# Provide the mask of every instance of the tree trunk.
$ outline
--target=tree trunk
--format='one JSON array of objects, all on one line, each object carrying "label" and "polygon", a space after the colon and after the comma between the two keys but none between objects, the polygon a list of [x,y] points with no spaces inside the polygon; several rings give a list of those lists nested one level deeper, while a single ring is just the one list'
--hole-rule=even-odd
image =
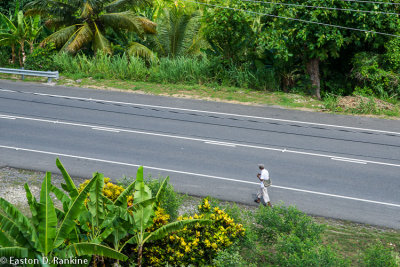
[{"label": "tree trunk", "polygon": [[143,247],[141,244],[138,249],[138,267],[141,267],[142,265],[142,261]]},{"label": "tree trunk", "polygon": [[30,47],[30,54],[32,54],[34,50],[34,43],[32,42],[29,43]]},{"label": "tree trunk", "polygon": [[307,69],[307,72],[310,77],[312,85],[315,90],[315,96],[319,99],[321,99],[320,92],[320,82],[319,63],[319,58],[313,58],[308,61],[306,65]]},{"label": "tree trunk", "polygon": [[25,50],[24,46],[24,42],[21,42],[21,46],[22,60],[22,66],[24,66],[26,58]]},{"label": "tree trunk", "polygon": [[12,47],[12,56],[11,63],[14,64],[15,64],[16,58],[15,48],[15,44],[12,44],[11,49]]}]

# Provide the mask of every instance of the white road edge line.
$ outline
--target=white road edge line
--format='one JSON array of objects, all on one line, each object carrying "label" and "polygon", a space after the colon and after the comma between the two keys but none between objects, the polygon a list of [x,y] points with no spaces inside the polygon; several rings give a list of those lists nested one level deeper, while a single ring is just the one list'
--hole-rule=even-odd
[{"label": "white road edge line", "polygon": [[[47,96],[59,98],[73,99],[78,100],[82,100],[94,102],[98,102],[136,106],[156,108],[174,110],[202,113],[230,116],[245,118],[248,118],[264,120],[277,121],[293,123],[321,126],[335,128],[351,129],[352,130],[365,131],[381,133],[399,135],[400,137],[400,132],[385,131],[381,130],[362,128],[346,126],[317,123],[302,121],[279,119],[267,117],[263,117],[247,115],[229,113],[219,112],[200,110],[180,108],[164,106],[133,103],[107,100],[87,98],[69,96],[40,93],[31,92],[27,91],[22,91],[25,93],[37,95],[42,96]],[[0,91],[18,93],[18,91],[4,89],[0,89]]]},{"label": "white road edge line", "polygon": [[333,157],[335,158],[331,158],[331,160],[340,161],[353,163],[362,164],[367,164],[367,162],[359,160],[353,160],[341,158]]},{"label": "white road edge line", "polygon": [[[56,121],[44,119],[32,118],[26,117],[14,116],[14,118],[31,121],[36,121],[48,123],[53,123],[73,126],[102,129],[112,129],[116,131],[122,132],[139,134],[171,138],[193,141],[205,142],[220,143],[224,143],[219,141],[188,137],[171,135],[141,131],[131,130],[113,128],[109,128],[93,125],[74,123],[70,122]],[[266,150],[297,154],[312,156],[328,158],[340,158],[344,160],[355,161],[360,161],[373,164],[389,166],[396,167],[400,167],[400,164],[394,164],[390,163],[373,161],[365,160],[350,158],[339,157],[334,155],[330,155],[314,153],[306,152],[301,151],[289,150],[285,148],[275,148],[236,143],[227,143],[230,145],[234,145],[237,147],[260,149]],[[0,114],[0,116],[4,115],[9,116],[5,114]]]},{"label": "white road edge line", "polygon": [[[59,156],[60,157],[64,157],[94,161],[112,164],[128,166],[134,167],[138,167],[142,165],[107,160],[88,157],[79,156],[67,154],[45,151],[31,149],[21,148],[9,146],[0,145],[0,148],[16,150],[17,151],[24,151],[43,154]],[[352,197],[326,193],[295,188],[273,185],[271,187],[287,190],[318,195],[337,198],[357,201],[388,206],[400,208],[400,204],[389,203]],[[183,174],[214,179],[250,184],[255,185],[259,185],[259,183],[229,178],[210,175],[181,171],[155,167],[149,166],[143,166],[144,168],[161,171]]]}]

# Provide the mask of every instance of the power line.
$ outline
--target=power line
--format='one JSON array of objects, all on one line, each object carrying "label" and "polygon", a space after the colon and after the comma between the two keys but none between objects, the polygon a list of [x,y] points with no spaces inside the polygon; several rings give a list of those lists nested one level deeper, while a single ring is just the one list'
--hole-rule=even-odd
[{"label": "power line", "polygon": [[400,5],[400,3],[386,2],[373,1],[357,0],[342,0],[340,1],[354,2],[363,3],[378,4],[396,5]]},{"label": "power line", "polygon": [[337,25],[318,22],[311,21],[300,19],[270,14],[246,10],[235,8],[225,6],[221,6],[217,5],[198,2],[194,1],[182,0],[182,1],[186,2],[215,7],[237,11],[240,11],[253,14],[278,18],[291,20],[296,21],[313,24],[332,27],[349,30],[358,31],[368,33],[376,34],[394,37],[400,38],[400,35],[391,34],[369,30],[365,30],[356,28],[349,27]]},{"label": "power line", "polygon": [[381,14],[394,15],[400,15],[397,13],[392,12],[376,11],[365,10],[351,9],[338,8],[330,7],[315,6],[309,5],[304,5],[287,3],[273,2],[258,1],[248,0],[242,0],[240,1],[248,2],[277,5],[301,7],[319,9],[333,10],[344,11],[356,12],[365,13]]}]

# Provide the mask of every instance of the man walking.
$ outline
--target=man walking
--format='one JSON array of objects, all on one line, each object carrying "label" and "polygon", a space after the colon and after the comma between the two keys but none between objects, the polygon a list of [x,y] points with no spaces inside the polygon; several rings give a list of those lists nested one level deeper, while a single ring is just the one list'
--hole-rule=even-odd
[{"label": "man walking", "polygon": [[267,205],[270,207],[272,207],[268,193],[266,185],[271,184],[267,182],[270,182],[269,173],[265,168],[263,164],[259,164],[258,166],[261,172],[262,173],[257,174],[257,176],[261,182],[260,184],[260,188],[257,194],[257,198],[255,201],[256,203],[260,203],[261,201],[261,196],[262,196],[265,203]]}]

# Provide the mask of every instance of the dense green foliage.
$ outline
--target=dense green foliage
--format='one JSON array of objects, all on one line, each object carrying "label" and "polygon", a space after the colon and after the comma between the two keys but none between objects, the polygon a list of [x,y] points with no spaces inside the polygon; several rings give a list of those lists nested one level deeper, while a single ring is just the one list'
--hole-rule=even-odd
[{"label": "dense green foliage", "polygon": [[[236,86],[259,90],[277,90],[312,95],[329,101],[340,96],[360,95],[395,102],[399,100],[400,51],[398,5],[379,3],[346,1],[310,0],[305,1],[287,0],[278,3],[244,0],[222,0],[200,4],[178,1],[174,2],[166,0],[154,1],[146,0],[138,1],[126,0],[116,1],[106,0],[84,1],[48,0],[20,1],[14,0],[0,5],[2,21],[0,28],[0,45],[4,47],[0,52],[11,56],[9,60],[14,67],[17,60],[23,65],[27,54],[26,67],[37,69],[55,68],[78,77],[92,77],[96,79],[126,79],[165,83],[180,83]],[[61,54],[56,57],[54,66],[43,59],[49,54],[38,46],[52,41],[58,50],[76,55],[69,58]],[[2,58],[1,65],[9,65],[8,59]],[[340,111],[335,105],[326,105],[332,107],[331,111]]]}]

